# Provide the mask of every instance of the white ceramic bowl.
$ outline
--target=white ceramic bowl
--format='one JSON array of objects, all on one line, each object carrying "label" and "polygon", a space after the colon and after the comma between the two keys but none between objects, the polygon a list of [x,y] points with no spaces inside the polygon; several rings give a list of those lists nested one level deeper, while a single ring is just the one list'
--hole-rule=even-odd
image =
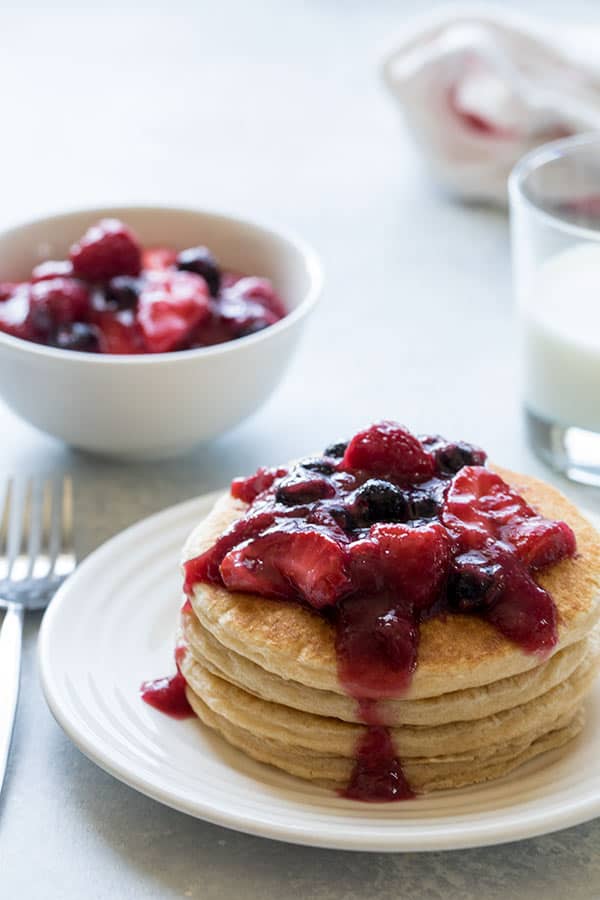
[{"label": "white ceramic bowl", "polygon": [[29,222],[0,233],[0,281],[26,279],[35,264],[45,259],[64,259],[71,244],[102,216],[117,216],[133,228],[144,245],[165,245],[179,249],[200,244],[208,245],[224,268],[270,278],[290,311],[285,318],[262,332],[214,347],[152,355],[116,356],[82,353],[46,347],[0,333],[0,393],[10,409],[31,424],[73,446],[101,454],[134,458],[161,458],[180,454],[221,434],[257,409],[276,387],[296,345],[306,317],[318,300],[322,284],[321,268],[314,251],[295,238],[237,218],[192,209],[163,207],[117,207],[79,210]]}]

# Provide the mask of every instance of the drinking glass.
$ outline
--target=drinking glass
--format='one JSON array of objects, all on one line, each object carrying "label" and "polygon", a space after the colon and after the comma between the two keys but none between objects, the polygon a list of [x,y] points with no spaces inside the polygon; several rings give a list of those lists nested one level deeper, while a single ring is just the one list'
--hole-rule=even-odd
[{"label": "drinking glass", "polygon": [[537,455],[572,480],[600,486],[600,133],[553,141],[529,153],[515,167],[509,179],[513,265],[517,305],[519,364],[528,438]]}]

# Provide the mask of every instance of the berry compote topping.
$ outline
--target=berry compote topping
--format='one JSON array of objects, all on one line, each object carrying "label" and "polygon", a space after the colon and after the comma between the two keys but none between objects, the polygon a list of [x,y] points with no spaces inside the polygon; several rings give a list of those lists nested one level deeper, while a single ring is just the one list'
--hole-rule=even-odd
[{"label": "berry compote topping", "polygon": [[179,252],[167,247],[143,248],[132,230],[117,219],[103,219],[89,229],[71,249],[69,260],[49,260],[34,267],[29,281],[18,283],[0,282],[0,330],[13,336],[63,349],[106,354],[138,354],[159,353],[203,347],[225,342],[259,332],[286,316],[286,308],[267,279],[243,276],[222,269],[208,248],[199,245]]},{"label": "berry compote topping", "polygon": [[346,795],[358,799],[393,800],[411,796],[386,728],[378,722],[376,701],[403,695],[418,663],[420,623],[429,617],[453,613],[479,616],[527,651],[546,656],[557,642],[557,611],[551,596],[534,581],[533,573],[575,554],[575,537],[567,523],[544,520],[500,476],[485,468],[486,453],[464,442],[449,442],[438,436],[415,436],[399,424],[384,420],[356,434],[350,441],[330,445],[321,457],[310,457],[288,468],[260,469],[251,477],[233,481],[232,496],[248,504],[248,509],[209,550],[186,564],[185,590],[189,595],[198,581],[222,585],[229,589],[302,604],[330,621],[334,627],[339,681],[356,700],[367,730],[357,749],[356,766]]}]

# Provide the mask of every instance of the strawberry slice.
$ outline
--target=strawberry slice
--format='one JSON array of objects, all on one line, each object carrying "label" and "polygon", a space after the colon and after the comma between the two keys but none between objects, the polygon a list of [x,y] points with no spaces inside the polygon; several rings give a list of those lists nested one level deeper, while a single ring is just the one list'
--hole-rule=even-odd
[{"label": "strawberry slice", "polygon": [[553,521],[535,517],[509,525],[502,529],[502,538],[514,546],[516,554],[530,571],[535,571],[574,555],[576,551],[576,540],[572,529],[563,521]]},{"label": "strawberry slice", "polygon": [[350,442],[346,450],[340,468],[356,471],[360,470],[381,478],[386,478],[402,485],[423,482],[433,477],[436,470],[435,458],[426,451],[420,441],[405,428],[394,422],[382,421],[355,435]]},{"label": "strawberry slice", "polygon": [[564,522],[547,520],[537,515],[521,496],[515,491],[498,475],[482,467],[465,467],[453,478],[442,512],[442,522],[457,540],[461,551],[484,548],[494,538],[511,544],[517,556],[529,570],[534,571],[574,555],[576,548],[576,540],[572,529]]},{"label": "strawberry slice", "polygon": [[220,569],[223,582],[228,589],[255,593],[265,596],[293,600],[300,599],[318,609],[332,605],[351,589],[345,552],[340,545],[323,531],[314,526],[310,529],[304,528],[296,521],[280,522],[259,537],[245,543],[233,550],[224,558]]},{"label": "strawberry slice", "polygon": [[499,537],[501,528],[515,522],[520,522],[536,515],[521,496],[513,490],[499,475],[485,468],[477,466],[467,466],[460,470],[451,483],[443,508],[441,518],[444,525],[459,542],[461,550],[475,549],[483,546],[490,537]]},{"label": "strawberry slice", "polygon": [[254,301],[274,315],[274,321],[283,318],[287,312],[282,301],[276,292],[270,280],[265,278],[249,276],[237,279],[229,288],[228,295],[229,299],[249,301]]},{"label": "strawberry slice", "polygon": [[139,354],[145,352],[143,336],[133,314],[129,311],[114,312],[106,311],[94,311],[91,317],[93,324],[97,327],[100,348],[101,352],[109,354],[122,355]]},{"label": "strawberry slice", "polygon": [[148,272],[139,296],[138,309],[138,320],[143,332],[148,350],[155,353],[165,352],[179,348],[191,334],[198,324],[210,314],[208,287],[204,279],[197,275],[187,272],[153,270]]},{"label": "strawberry slice", "polygon": [[499,546],[491,553],[495,561],[501,563],[503,586],[501,594],[485,612],[484,617],[509,639],[514,641],[527,652],[534,652],[545,658],[556,644],[558,639],[557,630],[558,613],[554,601],[548,592],[536,584],[519,559],[512,552],[504,552]]},{"label": "strawberry slice", "polygon": [[419,527],[410,527],[402,523],[386,524],[377,524],[371,527],[368,538],[352,543],[349,548],[351,570],[353,582],[359,589],[369,592],[393,591],[403,603],[422,611],[435,604],[446,581],[451,565],[451,540],[441,524],[434,522]]},{"label": "strawberry slice", "polygon": [[220,566],[225,556],[236,546],[258,535],[273,525],[275,518],[275,513],[260,510],[250,513],[233,524],[217,541],[215,545],[202,554],[188,561],[184,565],[185,578],[184,585],[184,593],[189,595],[196,584],[204,582],[216,584],[222,584]]},{"label": "strawberry slice", "polygon": [[275,468],[259,467],[255,474],[247,478],[239,477],[234,479],[231,484],[231,494],[235,499],[239,499],[247,503],[252,503],[258,495],[269,489],[277,479],[286,475],[288,471],[286,468]]},{"label": "strawberry slice", "polygon": [[142,249],[142,268],[146,270],[164,270],[174,267],[177,257],[177,252],[171,248],[160,246],[148,248]]}]

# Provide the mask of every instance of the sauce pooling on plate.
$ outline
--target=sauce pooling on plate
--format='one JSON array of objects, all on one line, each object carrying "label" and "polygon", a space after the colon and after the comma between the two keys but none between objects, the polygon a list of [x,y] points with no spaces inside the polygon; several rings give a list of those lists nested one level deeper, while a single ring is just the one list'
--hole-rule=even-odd
[{"label": "sauce pooling on plate", "polygon": [[177,669],[176,674],[144,682],[140,689],[140,696],[146,703],[175,719],[191,718],[194,714],[186,695],[186,682],[179,668],[185,649],[184,644],[178,644],[175,653],[175,660]]}]

